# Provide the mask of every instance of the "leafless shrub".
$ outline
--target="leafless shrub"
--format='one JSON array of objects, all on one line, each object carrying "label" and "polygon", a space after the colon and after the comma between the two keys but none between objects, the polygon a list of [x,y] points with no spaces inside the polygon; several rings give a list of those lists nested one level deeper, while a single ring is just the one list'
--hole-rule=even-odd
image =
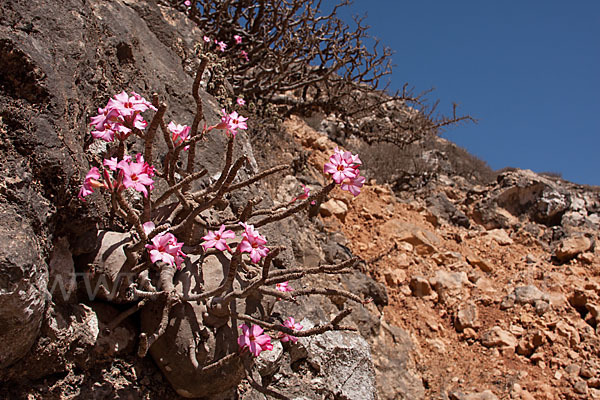
[{"label": "leafless shrub", "polygon": [[[351,271],[359,261],[354,258],[335,264],[303,268],[271,269],[272,261],[282,249],[275,246],[259,263],[251,263],[243,256],[240,243],[231,243],[231,257],[223,261],[223,279],[219,286],[211,290],[205,289],[197,280],[194,288],[185,290],[177,286],[176,270],[174,266],[161,261],[151,262],[145,247],[154,237],[169,232],[185,244],[184,250],[188,257],[196,256],[195,266],[201,273],[204,259],[213,254],[223,254],[215,249],[203,249],[200,238],[209,231],[217,231],[221,225],[238,232],[245,229],[240,223],[252,224],[256,228],[283,220],[310,207],[311,203],[320,204],[335,186],[334,182],[315,191],[305,199],[274,207],[260,208],[261,198],[248,198],[244,207],[235,214],[232,210],[220,213],[219,208],[225,196],[259,183],[268,177],[288,169],[289,165],[276,165],[243,180],[237,174],[248,161],[245,154],[234,160],[235,135],[230,135],[225,149],[223,166],[219,178],[213,183],[208,182],[204,189],[192,190],[192,183],[204,177],[208,171],[196,163],[196,147],[208,131],[201,128],[204,115],[199,91],[200,81],[209,60],[204,59],[198,68],[192,89],[196,108],[189,138],[176,144],[163,119],[167,106],[154,94],[153,103],[157,110],[146,132],[134,128],[134,134],[144,142],[144,160],[156,167],[155,176],[166,182],[167,188],[158,198],[152,198],[153,190],[140,202],[131,202],[122,189],[110,187],[110,205],[113,212],[131,226],[130,240],[122,246],[127,261],[116,272],[120,278],[118,286],[110,289],[115,302],[136,302],[133,306],[109,325],[114,328],[129,315],[144,307],[159,307],[157,326],[153,329],[141,331],[138,356],[145,356],[151,347],[165,334],[177,307],[192,303],[207,311],[194,323],[198,330],[191,339],[177,338],[181,341],[189,340],[189,352],[197,379],[205,379],[211,390],[221,391],[238,382],[219,382],[207,377],[218,367],[220,373],[235,368],[243,357],[245,364],[252,363],[246,353],[228,350],[237,347],[236,343],[220,343],[223,347],[214,351],[215,357],[197,361],[196,356],[197,345],[208,346],[206,337],[200,344],[193,338],[217,336],[217,331],[232,320],[238,320],[258,325],[269,331],[302,337],[318,334],[330,330],[353,330],[340,324],[350,312],[350,307],[345,307],[331,321],[308,330],[298,331],[274,322],[267,313],[259,317],[246,314],[234,306],[236,302],[265,297],[278,298],[284,301],[296,301],[297,297],[317,295],[341,298],[360,304],[366,301],[355,294],[332,287],[317,287],[295,290],[292,296],[274,289],[276,284],[316,274],[343,274]],[[168,149],[166,156],[159,160],[154,151],[155,137],[160,131]],[[107,154],[115,154],[122,160],[125,155],[125,144],[121,140],[116,147],[108,149]],[[155,228],[150,232],[145,231],[143,224],[148,221],[155,223]],[[235,340],[237,329],[233,322],[228,327]],[[218,223],[211,223],[206,217],[208,210]],[[112,245],[106,252],[115,251]],[[187,155],[183,150],[188,146]]]},{"label": "leafless shrub", "polygon": [[361,157],[367,167],[367,174],[376,177],[378,181],[390,183],[399,190],[414,189],[424,186],[431,180],[442,174],[452,177],[456,175],[460,176],[471,182],[479,184],[486,184],[495,179],[496,175],[486,162],[469,153],[461,147],[443,139],[432,138],[428,140],[420,140],[403,146],[387,143],[375,143],[371,145],[363,144],[360,148]]},{"label": "leafless shrub", "polygon": [[[212,40],[221,41],[228,45],[228,51],[219,54],[234,73],[227,77],[234,92],[257,104],[260,111],[275,107],[280,114],[300,113],[305,115],[317,111],[327,115],[334,115],[342,132],[359,136],[369,143],[383,142],[404,146],[431,135],[436,135],[446,126],[461,122],[474,121],[472,117],[458,115],[455,104],[451,116],[437,114],[438,102],[431,103],[426,99],[430,91],[417,93],[406,85],[399,92],[387,93],[389,81],[384,79],[391,74],[391,50],[370,37],[363,18],[355,18],[352,28],[338,17],[338,10],[350,4],[349,0],[340,1],[328,14],[323,12],[320,0],[279,0],[269,1],[229,0],[202,0],[193,2],[187,14],[211,40],[202,50],[206,52],[214,44]],[[185,9],[182,1],[171,0],[170,5]],[[234,35],[241,36],[242,43],[236,44]],[[247,62],[242,55],[242,50],[248,54]]]}]

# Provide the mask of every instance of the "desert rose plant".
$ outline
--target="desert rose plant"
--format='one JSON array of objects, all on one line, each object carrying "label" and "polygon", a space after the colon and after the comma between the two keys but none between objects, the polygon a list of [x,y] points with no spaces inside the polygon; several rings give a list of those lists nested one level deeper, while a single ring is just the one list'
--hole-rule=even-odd
[{"label": "desert rose plant", "polygon": [[[177,121],[164,122],[166,107],[155,94],[150,102],[136,92],[115,94],[91,121],[91,135],[98,140],[108,142],[107,156],[88,171],[78,194],[83,201],[102,192],[114,213],[130,226],[129,240],[122,248],[126,258],[119,271],[126,278],[119,281],[113,300],[133,306],[117,319],[117,323],[139,309],[152,308],[153,323],[142,324],[137,355],[144,357],[170,328],[175,319],[182,321],[181,313],[190,309],[199,310],[190,321],[192,339],[180,339],[186,343],[194,379],[213,385],[207,391],[220,391],[236,385],[244,376],[233,372],[218,384],[210,380],[224,371],[250,370],[254,357],[273,348],[272,341],[296,343],[297,339],[331,330],[350,330],[339,323],[352,311],[346,306],[330,322],[306,329],[296,321],[303,319],[301,315],[288,316],[283,324],[267,315],[250,315],[239,305],[251,300],[269,298],[293,302],[302,296],[320,295],[341,297],[360,304],[367,300],[352,293],[331,287],[293,288],[293,282],[310,274],[341,274],[351,271],[358,261],[354,258],[332,265],[271,269],[272,263],[282,249],[270,246],[268,238],[260,232],[262,227],[282,220],[322,202],[336,186],[358,196],[365,179],[359,172],[360,160],[357,155],[337,149],[323,168],[332,181],[312,193],[304,185],[290,202],[271,208],[258,208],[259,201],[250,198],[236,215],[224,216],[215,209],[227,195],[253,185],[260,185],[263,178],[289,169],[288,165],[277,165],[244,179],[239,178],[239,171],[249,161],[245,155],[233,160],[237,133],[247,129],[249,120],[235,111],[221,110],[221,120],[213,125],[206,125],[199,91],[200,81],[209,60],[203,59],[198,68],[192,88],[196,106],[195,117],[189,126]],[[207,170],[196,163],[196,145],[209,135],[225,135],[227,139],[221,172],[214,182],[201,189],[193,189],[195,182],[207,175]],[[216,287],[205,288],[195,274],[206,273],[209,257],[220,260],[222,279]],[[163,158],[155,157],[158,130],[168,149]],[[128,154],[126,141],[142,141],[144,153]],[[219,222],[213,223],[203,216],[210,212]],[[193,285],[181,284],[183,277],[195,280]],[[226,51],[226,44],[217,42],[218,51]],[[153,354],[162,364],[169,354],[162,356]],[[150,124],[144,117],[153,112]],[[164,372],[173,367],[160,365]],[[240,98],[236,103],[241,107],[245,102]],[[238,45],[242,39],[238,36],[233,38]],[[230,338],[220,342],[217,337]],[[227,328],[229,335],[220,334]]]}]

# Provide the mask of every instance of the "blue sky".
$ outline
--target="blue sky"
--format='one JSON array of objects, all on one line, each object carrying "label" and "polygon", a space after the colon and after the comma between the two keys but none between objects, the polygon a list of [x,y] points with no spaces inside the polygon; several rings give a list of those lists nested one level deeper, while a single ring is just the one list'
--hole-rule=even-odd
[{"label": "blue sky", "polygon": [[460,109],[478,119],[478,123],[449,128],[443,135],[489,163],[495,170],[508,166],[531,169],[537,172],[561,172],[564,178],[578,183],[600,185],[600,32],[600,1],[511,0],[505,1],[477,0],[413,0],[409,1],[355,0],[353,5],[340,14],[344,19],[366,12],[371,34],[395,51],[393,62],[392,88],[401,88],[405,81],[420,90],[436,87],[431,97],[441,99],[440,110],[450,112],[452,102],[458,102]]}]

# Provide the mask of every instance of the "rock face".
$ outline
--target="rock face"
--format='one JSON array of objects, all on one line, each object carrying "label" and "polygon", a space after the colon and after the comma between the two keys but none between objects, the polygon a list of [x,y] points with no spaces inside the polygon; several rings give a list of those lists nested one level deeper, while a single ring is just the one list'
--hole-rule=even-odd
[{"label": "rock face", "polygon": [[0,339],[2,343],[0,350],[0,369],[7,367],[25,355],[34,343],[40,328],[47,299],[48,267],[42,257],[43,249],[34,232],[25,219],[19,216],[15,209],[0,205],[0,233],[4,239],[3,244],[0,248],[0,325],[2,329],[0,333]]},{"label": "rock face", "polygon": [[[26,3],[18,1],[3,2],[0,6],[0,110],[1,159],[0,168],[0,231],[9,239],[0,250],[0,316],[3,344],[0,354],[0,369],[23,357],[38,335],[46,300],[48,268],[44,261],[51,252],[53,235],[67,237],[75,253],[85,252],[86,243],[76,243],[96,228],[95,224],[108,214],[103,199],[91,198],[84,204],[75,199],[82,178],[89,167],[85,153],[91,144],[88,126],[89,117],[113,95],[124,90],[135,90],[149,98],[151,89],[167,101],[171,115],[190,121],[195,108],[191,94],[193,45],[201,34],[182,14],[151,2],[118,1],[112,2],[94,1],[84,4],[72,0],[53,4],[41,0]],[[213,174],[220,166],[224,138],[216,136],[202,145],[215,151],[201,151],[205,158],[200,160]],[[202,91],[207,119],[214,122],[219,106]],[[49,9],[55,17],[47,18]]]},{"label": "rock face", "polygon": [[513,217],[525,216],[538,223],[550,226],[561,225],[568,228],[591,229],[598,229],[600,220],[600,198],[598,193],[564,181],[551,179],[535,173],[529,170],[515,170],[505,172],[499,175],[495,184],[490,185],[484,195],[474,202],[472,218],[489,229],[511,227],[519,221]]},{"label": "rock face", "polygon": [[[368,343],[361,337],[353,333],[337,332],[330,332],[312,337],[299,339],[297,353],[292,353],[292,363],[294,358],[306,353],[306,360],[312,368],[318,371],[317,377],[312,381],[317,392],[328,393],[336,397],[352,400],[376,399],[375,374],[372,362],[370,349]],[[301,324],[310,327],[311,323],[305,320]]]},{"label": "rock face", "polygon": [[[500,174],[496,182],[485,187],[470,186],[463,179],[445,177],[442,191],[430,177],[421,181],[426,195],[398,205],[402,193],[382,195],[383,187],[365,183],[361,197],[348,199],[340,195],[322,209],[323,221],[311,235],[321,237],[331,228],[349,239],[320,244],[308,239],[305,227],[292,226],[292,234],[283,235],[283,227],[264,227],[270,240],[285,236],[286,250],[274,266],[293,265],[314,266],[358,254],[374,279],[356,272],[334,282],[373,301],[365,306],[353,305],[354,313],[345,321],[360,332],[331,332],[290,345],[277,342],[273,353],[263,353],[254,368],[259,382],[295,398],[390,399],[456,398],[461,399],[527,398],[525,389],[510,386],[518,380],[539,398],[600,398],[598,350],[600,325],[598,254],[594,246],[600,224],[599,192],[518,169]],[[108,331],[107,327],[127,305],[117,310],[104,303],[81,304],[82,296],[60,300],[53,284],[59,276],[74,288],[73,269],[80,273],[84,259],[97,247],[98,226],[108,226],[103,199],[89,197],[86,204],[74,200],[94,147],[88,132],[89,117],[116,92],[134,90],[149,98],[154,90],[168,105],[167,117],[181,122],[191,120],[194,102],[189,93],[197,58],[193,48],[202,33],[179,12],[154,1],[10,1],[0,2],[0,233],[5,239],[0,250],[0,380],[10,382],[0,389],[0,397],[66,398],[80,391],[84,377],[87,387],[79,396],[93,398],[142,397],[157,387],[166,388],[153,398],[174,398],[171,385],[183,396],[206,396],[234,386],[245,372],[240,360],[198,371],[223,355],[235,353],[236,322],[227,321],[212,334],[195,325],[204,311],[200,306],[178,305],[173,310],[173,322],[142,361],[133,354],[139,338],[139,323],[154,325],[160,308],[147,307],[141,316]],[[290,305],[275,304],[275,321],[284,316],[308,314],[312,321],[326,321],[344,305],[344,299],[299,301]],[[201,162],[214,178],[222,163],[223,137],[214,135],[200,145]],[[223,271],[207,259],[202,283],[211,288],[222,280]],[[90,262],[116,274],[124,257],[117,251],[110,258]],[[209,123],[218,120],[216,101],[201,91]],[[334,146],[322,135],[312,142],[315,157]],[[302,178],[303,183],[319,186],[322,169]],[[3,391],[18,380],[28,380],[13,397]],[[234,213],[244,207],[244,196],[227,199]],[[99,246],[111,247],[127,236],[115,233]],[[245,134],[240,134],[241,147],[251,156],[253,150]],[[287,188],[279,188],[284,202],[292,196]],[[262,393],[254,392],[243,399],[264,399]],[[374,190],[369,204],[362,204],[365,193]],[[438,153],[427,152],[425,158],[442,160]],[[245,174],[257,168],[253,156]],[[374,280],[391,282],[388,291]],[[515,372],[515,368],[528,371],[528,378]],[[121,387],[135,387],[133,396]],[[299,188],[295,177],[288,187]],[[364,210],[367,220],[355,219]],[[386,317],[403,327],[390,326]],[[523,251],[532,254],[522,263]],[[311,287],[311,281],[303,282],[299,287]],[[230,346],[215,347],[217,340]],[[387,198],[381,207],[371,207]]]}]

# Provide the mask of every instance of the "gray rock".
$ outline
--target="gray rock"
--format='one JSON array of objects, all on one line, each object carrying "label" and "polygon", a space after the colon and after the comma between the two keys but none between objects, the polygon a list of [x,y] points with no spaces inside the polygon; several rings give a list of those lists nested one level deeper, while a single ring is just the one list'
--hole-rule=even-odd
[{"label": "gray rock", "polygon": [[381,321],[382,328],[377,336],[370,340],[374,363],[376,371],[376,378],[379,400],[416,400],[423,399],[425,395],[425,390],[422,379],[418,371],[414,360],[415,346],[409,334],[401,328],[389,325],[385,321]]},{"label": "gray rock", "polygon": [[6,376],[0,378],[11,380],[24,379],[36,379],[66,370],[69,363],[83,370],[90,368],[94,360],[94,347],[96,346],[100,330],[98,319],[95,312],[89,307],[83,304],[69,304],[59,305],[51,304],[47,311],[38,337],[30,352],[23,358],[5,371]]},{"label": "gray rock", "polygon": [[[376,398],[375,371],[372,363],[369,345],[363,338],[356,334],[342,331],[330,331],[323,334],[299,339],[299,345],[305,347],[308,355],[307,360],[310,365],[318,371],[324,388],[334,396],[347,399],[366,400]],[[301,324],[310,326],[305,319]]]},{"label": "gray rock", "polygon": [[260,353],[255,362],[255,367],[258,371],[261,376],[266,376],[274,374],[278,368],[283,356],[283,348],[282,343],[278,340],[272,340],[273,349],[270,351],[264,351]]},{"label": "gray rock", "polygon": [[550,306],[550,296],[533,285],[516,287],[511,293],[504,298],[500,305],[501,309],[506,309],[514,307],[515,304],[529,304],[535,306],[537,311],[540,315],[546,312]]},{"label": "gray rock", "polygon": [[459,305],[455,320],[455,326],[458,331],[462,331],[467,328],[476,328],[479,324],[478,315],[478,309],[476,305],[471,302],[463,303]]},{"label": "gray rock", "polygon": [[23,357],[29,350],[36,339],[41,325],[47,298],[48,268],[42,257],[42,247],[28,221],[17,214],[16,210],[11,207],[0,205],[0,234],[4,238],[3,243],[0,247],[0,324],[2,328],[0,332],[0,369],[7,367]]},{"label": "gray rock", "polygon": [[84,283],[86,295],[90,301],[97,299],[116,301],[116,296],[118,292],[119,286],[124,284],[124,281],[132,278],[124,270],[124,266],[126,258],[124,247],[131,243],[131,237],[129,233],[125,233],[106,231],[99,231],[97,239],[97,251],[93,260],[89,265],[90,273],[84,276]]},{"label": "gray rock", "polygon": [[549,301],[549,296],[545,293],[540,290],[535,286],[531,285],[523,286],[514,288],[515,301],[519,304],[530,304],[534,305],[539,300]]},{"label": "gray rock", "polygon": [[68,241],[66,237],[61,237],[55,242],[49,265],[49,282],[48,286],[54,302],[74,302],[77,286],[73,258],[70,250]]},{"label": "gray rock", "polygon": [[438,193],[426,198],[426,204],[428,209],[436,219],[436,224],[439,224],[438,220],[442,220],[461,226],[468,228],[470,227],[470,223],[469,218],[452,203],[444,193]]}]

